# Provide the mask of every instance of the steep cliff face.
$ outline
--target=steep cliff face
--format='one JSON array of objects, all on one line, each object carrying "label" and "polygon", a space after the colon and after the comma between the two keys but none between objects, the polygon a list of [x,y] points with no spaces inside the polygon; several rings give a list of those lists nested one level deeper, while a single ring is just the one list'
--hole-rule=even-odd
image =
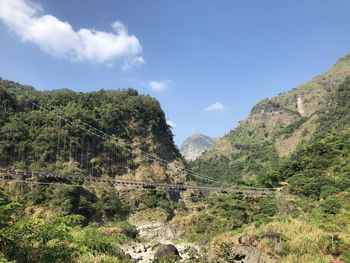
[{"label": "steep cliff face", "polygon": [[[319,124],[319,113],[325,110],[337,86],[344,81],[347,76],[350,76],[350,53],[344,57],[338,60],[334,66],[324,73],[316,77],[312,80],[295,88],[289,92],[281,94],[270,99],[265,99],[256,104],[252,109],[247,119],[241,122],[239,126],[226,134],[226,135],[219,139],[212,149],[206,152],[194,163],[193,167],[195,171],[210,176],[218,178],[222,177],[226,179],[241,180],[252,183],[260,176],[266,176],[278,162],[282,158],[290,156],[297,148],[301,143],[309,140],[315,132]],[[220,165],[220,169],[209,167],[212,165]]]},{"label": "steep cliff face", "polygon": [[183,157],[188,161],[193,161],[199,157],[202,153],[212,148],[216,141],[215,139],[205,135],[199,134],[194,134],[187,138],[182,144],[180,148],[180,151]]}]

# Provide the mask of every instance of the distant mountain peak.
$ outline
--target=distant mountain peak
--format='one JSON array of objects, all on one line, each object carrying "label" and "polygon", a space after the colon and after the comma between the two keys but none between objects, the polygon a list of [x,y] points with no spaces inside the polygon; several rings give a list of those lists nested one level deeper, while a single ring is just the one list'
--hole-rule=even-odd
[{"label": "distant mountain peak", "polygon": [[202,134],[194,134],[190,136],[181,144],[180,151],[184,158],[188,161],[193,161],[199,157],[202,153],[210,149],[215,145],[216,139]]}]

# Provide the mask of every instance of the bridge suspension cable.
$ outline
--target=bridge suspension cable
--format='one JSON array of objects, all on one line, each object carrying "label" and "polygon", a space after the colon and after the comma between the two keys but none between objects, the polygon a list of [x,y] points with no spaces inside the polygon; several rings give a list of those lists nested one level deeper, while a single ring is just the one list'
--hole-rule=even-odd
[{"label": "bridge suspension cable", "polygon": [[[64,120],[68,123],[90,134],[99,138],[103,141],[109,143],[113,143],[116,147],[123,148],[126,150],[136,150],[140,152],[139,155],[152,161],[158,161],[162,165],[176,173],[183,172],[192,177],[205,181],[233,187],[238,187],[237,185],[233,185],[225,181],[217,180],[198,174],[194,173],[186,168],[182,167],[178,170],[167,160],[156,155],[151,154],[148,152],[136,147],[132,145],[122,146],[123,145],[118,145],[116,141],[115,142],[116,137],[105,132],[74,116],[68,115],[58,115]],[[32,100],[28,99],[27,101],[34,106],[45,112],[50,112],[50,110],[40,105]],[[129,134],[128,130],[122,123],[118,123],[125,131]],[[16,93],[11,90],[8,91],[17,97]],[[14,87],[14,89],[20,90],[20,88]],[[266,189],[265,187],[260,189]]]},{"label": "bridge suspension cable", "polygon": [[258,196],[274,196],[276,191],[268,188],[239,187],[233,188],[217,187],[180,184],[145,182],[145,181],[121,179],[100,178],[94,177],[94,178],[82,176],[68,175],[63,176],[54,174],[31,171],[16,171],[0,168],[0,181],[28,183],[32,183],[45,185],[58,184],[76,186],[81,186],[86,183],[91,183],[106,184],[110,186],[120,186],[148,190],[160,190],[180,191],[191,190],[205,192],[213,192],[230,193],[251,195]]}]

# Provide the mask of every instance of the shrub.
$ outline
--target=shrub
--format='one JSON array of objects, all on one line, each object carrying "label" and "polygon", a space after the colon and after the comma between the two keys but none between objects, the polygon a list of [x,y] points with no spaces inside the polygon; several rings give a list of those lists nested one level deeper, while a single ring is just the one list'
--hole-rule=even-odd
[{"label": "shrub", "polygon": [[324,199],[326,199],[326,198],[339,192],[341,191],[336,187],[328,185],[327,186],[323,186],[321,189],[320,197]]},{"label": "shrub", "polygon": [[259,208],[259,214],[263,215],[264,216],[271,216],[275,215],[278,209],[277,205],[277,201],[275,199],[269,198],[263,198],[258,201]]},{"label": "shrub", "polygon": [[323,211],[328,214],[337,214],[342,206],[341,202],[337,199],[334,197],[329,197],[320,205]]}]

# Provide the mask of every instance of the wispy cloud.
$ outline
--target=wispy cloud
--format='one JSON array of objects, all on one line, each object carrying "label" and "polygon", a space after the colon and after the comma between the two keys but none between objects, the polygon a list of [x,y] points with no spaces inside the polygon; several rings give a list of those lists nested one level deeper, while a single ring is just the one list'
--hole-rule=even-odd
[{"label": "wispy cloud", "polygon": [[166,123],[173,128],[177,127],[176,126],[176,124],[170,120],[166,120]]},{"label": "wispy cloud", "polygon": [[145,62],[144,58],[141,56],[137,56],[139,57],[132,57],[124,60],[124,63],[121,69],[125,71],[131,68],[134,68],[142,66]]},{"label": "wispy cloud", "polygon": [[99,63],[110,62],[116,59],[122,59],[129,66],[143,64],[144,61],[141,55],[142,51],[142,47],[137,37],[133,35],[129,35],[127,28],[119,20],[111,24],[112,32],[99,31],[92,29],[82,28],[75,31],[69,22],[61,20],[50,14],[40,14],[44,11],[40,5],[24,0],[0,0],[0,19],[9,29],[20,37],[23,42],[31,42],[37,45],[44,51],[52,55],[62,57],[68,57],[74,60],[81,60]]},{"label": "wispy cloud", "polygon": [[170,80],[165,80],[161,81],[150,81],[148,84],[149,88],[155,91],[163,91],[169,88],[170,86],[173,82]]},{"label": "wispy cloud", "polygon": [[224,106],[223,104],[219,102],[216,102],[212,104],[205,108],[204,111],[220,111],[224,110]]}]

